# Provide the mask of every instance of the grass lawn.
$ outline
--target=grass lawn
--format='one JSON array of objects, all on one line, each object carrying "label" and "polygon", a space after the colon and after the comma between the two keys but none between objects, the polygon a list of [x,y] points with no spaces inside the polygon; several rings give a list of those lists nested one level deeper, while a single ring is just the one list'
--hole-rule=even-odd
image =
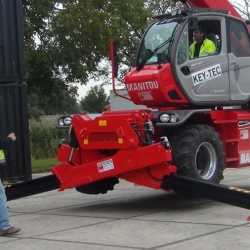
[{"label": "grass lawn", "polygon": [[32,159],[31,162],[32,169],[32,173],[37,173],[50,172],[51,168],[54,166],[59,164],[61,162],[59,162],[54,158],[50,158],[48,159],[38,159],[36,160]]}]

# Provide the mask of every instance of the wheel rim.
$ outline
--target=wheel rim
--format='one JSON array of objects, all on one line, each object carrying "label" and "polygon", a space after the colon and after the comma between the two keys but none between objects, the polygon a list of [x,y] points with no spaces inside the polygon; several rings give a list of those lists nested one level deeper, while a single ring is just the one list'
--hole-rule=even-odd
[{"label": "wheel rim", "polygon": [[201,177],[203,179],[207,180],[211,178],[214,174],[216,170],[217,160],[216,152],[214,148],[210,143],[206,142],[203,142],[198,148],[196,152],[196,166],[198,173]]}]

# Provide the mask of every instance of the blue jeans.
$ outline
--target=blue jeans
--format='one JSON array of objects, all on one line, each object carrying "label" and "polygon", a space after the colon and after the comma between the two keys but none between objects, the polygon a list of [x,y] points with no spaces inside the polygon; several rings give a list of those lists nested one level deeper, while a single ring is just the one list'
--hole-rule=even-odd
[{"label": "blue jeans", "polygon": [[10,228],[11,226],[9,222],[8,210],[7,209],[6,199],[5,190],[2,184],[1,179],[0,181],[0,230],[6,230]]}]

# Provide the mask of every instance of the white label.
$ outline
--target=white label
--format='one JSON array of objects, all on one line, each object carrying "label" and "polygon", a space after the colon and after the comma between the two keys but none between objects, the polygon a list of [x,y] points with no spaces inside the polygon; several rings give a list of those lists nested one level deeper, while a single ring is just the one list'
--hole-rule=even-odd
[{"label": "white label", "polygon": [[139,98],[144,101],[149,100],[153,100],[153,98],[150,92],[140,92],[142,93],[138,93]]},{"label": "white label", "polygon": [[241,126],[249,125],[250,123],[250,121],[249,120],[245,120],[243,121],[239,121],[238,125]]},{"label": "white label", "polygon": [[205,81],[210,80],[217,77],[221,76],[222,72],[220,64],[213,66],[200,71],[195,73],[191,75],[192,77],[193,82],[194,86],[195,86]]},{"label": "white label", "polygon": [[242,153],[240,157],[240,163],[243,164],[250,163],[250,153],[249,152],[247,153]]},{"label": "white label", "polygon": [[98,172],[100,173],[114,169],[114,167],[113,160],[111,159],[109,160],[108,160],[97,163]]},{"label": "white label", "polygon": [[150,82],[146,82],[136,83],[126,84],[127,91],[131,91],[130,92],[134,91],[143,90],[158,89],[159,87],[159,85],[157,81],[148,81]]},{"label": "white label", "polygon": [[249,135],[248,130],[241,130],[240,133],[240,138],[243,139],[249,139]]}]

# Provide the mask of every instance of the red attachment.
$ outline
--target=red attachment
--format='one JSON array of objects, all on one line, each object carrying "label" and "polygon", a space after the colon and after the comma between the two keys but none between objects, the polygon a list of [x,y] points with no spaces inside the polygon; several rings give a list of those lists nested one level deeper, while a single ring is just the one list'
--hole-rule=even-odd
[{"label": "red attachment", "polygon": [[[60,191],[62,190],[79,186],[86,184],[102,179],[114,176],[121,178],[123,178],[138,184],[154,188],[160,188],[164,176],[171,173],[176,172],[176,168],[165,163],[172,160],[171,151],[164,148],[160,142],[152,145],[135,149],[120,149],[115,155],[101,158],[91,162],[74,166],[67,162],[65,162],[52,169],[52,173],[57,176],[61,183]],[[149,167],[149,169],[152,173],[152,176],[146,173],[146,170],[135,172],[133,171]]]},{"label": "red attachment", "polygon": [[[74,150],[71,164],[68,161],[71,150],[70,146],[65,144],[60,145],[58,152],[58,160],[65,161],[51,171],[57,176],[61,183],[60,190],[79,186],[93,182],[102,179],[114,176],[128,180],[138,184],[158,189],[161,185],[164,176],[176,172],[176,167],[169,164],[172,159],[171,149],[165,149],[161,142],[145,146],[137,137],[139,132],[141,137],[145,137],[142,124],[152,118],[149,111],[143,110],[138,110],[134,111],[114,112],[104,112],[102,116],[97,117],[92,121],[88,115],[75,115],[71,121],[79,143],[79,149]],[[135,126],[138,130],[137,134],[131,126]]]},{"label": "red attachment", "polygon": [[163,179],[164,176],[168,176],[174,173],[176,173],[177,169],[176,167],[167,163],[162,163],[164,164],[160,164],[145,168],[140,169],[136,171],[128,172],[118,176],[120,178],[139,185],[145,186],[150,188],[159,189],[161,186]]},{"label": "red attachment", "polygon": [[134,112],[131,116],[131,112],[127,113],[127,114],[123,112],[117,113],[117,116],[104,116],[98,117],[93,120],[89,120],[89,117],[86,115],[75,115],[72,120],[73,127],[74,127],[79,144],[82,149],[110,149],[133,148],[137,148],[139,143],[138,137],[129,123],[134,123],[143,122],[147,121],[148,117],[147,113],[142,111]]}]

